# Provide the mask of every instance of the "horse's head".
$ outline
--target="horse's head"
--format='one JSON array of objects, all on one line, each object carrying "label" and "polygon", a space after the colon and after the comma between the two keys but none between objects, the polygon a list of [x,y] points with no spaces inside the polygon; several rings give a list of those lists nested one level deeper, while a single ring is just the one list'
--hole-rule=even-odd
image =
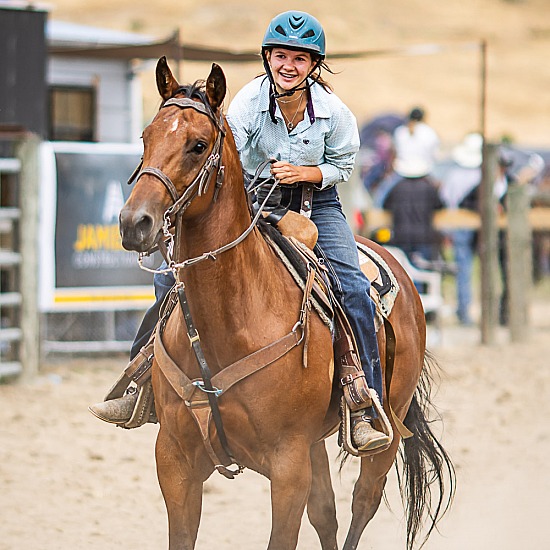
[{"label": "horse's head", "polygon": [[224,130],[221,107],[226,91],[225,77],[220,67],[214,63],[206,82],[201,81],[189,86],[180,86],[174,77],[164,57],[157,62],[156,75],[157,86],[163,102],[156,116],[143,132],[144,151],[142,165],[134,178],[135,186],[120,214],[120,231],[124,248],[141,252],[149,250],[162,236],[166,218],[172,221],[175,216],[189,217],[204,211],[213,199],[217,183],[221,183],[221,172],[217,182],[223,145]]}]

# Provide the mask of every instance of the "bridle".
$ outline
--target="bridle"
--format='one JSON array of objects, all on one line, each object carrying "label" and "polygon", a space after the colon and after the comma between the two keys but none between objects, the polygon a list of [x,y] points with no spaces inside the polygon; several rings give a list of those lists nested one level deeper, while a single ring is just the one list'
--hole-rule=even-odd
[{"label": "bridle", "polygon": [[[172,199],[173,204],[167,208],[164,214],[163,232],[164,238],[159,241],[158,246],[166,260],[169,264],[173,262],[172,256],[178,248],[178,242],[174,243],[174,235],[177,240],[181,232],[182,216],[196,197],[204,195],[208,190],[212,177],[213,171],[217,172],[215,189],[213,197],[213,203],[217,200],[218,195],[224,180],[224,167],[222,163],[223,144],[226,132],[222,113],[218,119],[213,111],[201,102],[185,97],[175,97],[167,100],[161,107],[176,106],[182,109],[192,108],[210,118],[218,130],[217,136],[211,152],[203,166],[185,191],[180,195],[171,179],[161,169],[149,166],[143,168],[143,162],[140,163],[128,181],[128,184],[136,183],[144,174],[152,175],[162,182]],[[143,256],[148,255],[151,251],[140,254],[139,260],[141,268],[151,271],[142,264]],[[174,234],[169,230],[172,225],[171,219],[175,215]]]},{"label": "bridle", "polygon": [[[179,239],[182,232],[181,227],[184,213],[189,207],[195,198],[205,194],[209,187],[213,172],[217,171],[215,191],[213,197],[213,203],[217,200],[218,195],[224,181],[224,166],[222,162],[223,145],[226,132],[224,125],[224,118],[222,112],[218,119],[213,111],[203,103],[186,97],[182,98],[170,98],[162,105],[160,109],[173,105],[183,109],[192,108],[205,115],[211,119],[218,130],[218,134],[212,150],[205,163],[191,183],[180,196],[175,186],[169,177],[160,169],[153,167],[143,167],[142,161],[128,180],[128,185],[136,182],[145,174],[152,175],[162,182],[173,200],[173,204],[164,211],[163,236],[153,248],[138,255],[138,262],[141,269],[155,274],[176,273],[178,269],[187,267],[207,259],[215,260],[217,255],[236,246],[246,238],[255,227],[269,198],[278,182],[273,178],[273,184],[265,199],[247,229],[233,241],[215,250],[206,252],[199,256],[178,262],[174,258],[175,251],[179,250]],[[155,250],[157,245],[167,264],[166,268],[151,269],[143,264],[143,260]],[[272,160],[267,160],[259,166],[253,180],[246,191],[250,192],[255,190],[255,185],[262,171]],[[175,216],[174,225],[170,219]],[[174,226],[174,231],[169,230]]]}]

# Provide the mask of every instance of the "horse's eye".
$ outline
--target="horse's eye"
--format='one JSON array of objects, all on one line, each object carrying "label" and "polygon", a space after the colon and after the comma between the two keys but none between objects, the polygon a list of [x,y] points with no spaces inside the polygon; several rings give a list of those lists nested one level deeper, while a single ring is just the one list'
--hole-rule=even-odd
[{"label": "horse's eye", "polygon": [[207,146],[206,144],[202,142],[198,142],[193,148],[192,151],[197,154],[202,154],[206,150]]}]

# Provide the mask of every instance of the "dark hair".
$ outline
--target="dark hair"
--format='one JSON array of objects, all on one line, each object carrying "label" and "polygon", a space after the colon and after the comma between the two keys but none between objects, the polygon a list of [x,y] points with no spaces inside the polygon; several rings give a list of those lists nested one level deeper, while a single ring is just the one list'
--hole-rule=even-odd
[{"label": "dark hair", "polygon": [[408,118],[412,121],[422,121],[424,117],[424,110],[419,107],[416,107],[411,110]]},{"label": "dark hair", "polygon": [[320,84],[326,91],[332,92],[333,90],[332,85],[322,78],[321,71],[324,70],[331,74],[335,74],[324,60],[319,64],[318,71],[318,76],[314,80]]}]

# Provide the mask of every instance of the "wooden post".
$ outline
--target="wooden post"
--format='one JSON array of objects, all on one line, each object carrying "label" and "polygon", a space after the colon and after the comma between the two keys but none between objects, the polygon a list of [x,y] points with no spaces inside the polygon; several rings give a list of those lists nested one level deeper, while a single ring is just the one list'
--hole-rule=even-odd
[{"label": "wooden post", "polygon": [[480,188],[480,209],[481,221],[480,240],[481,280],[481,342],[486,345],[495,344],[495,331],[497,315],[496,278],[498,264],[497,202],[493,192],[496,173],[498,145],[489,144],[484,141],[483,148],[482,182]]},{"label": "wooden post", "polygon": [[480,92],[479,131],[485,140],[486,128],[486,115],[487,93],[487,41],[483,39],[480,43]]},{"label": "wooden post", "polygon": [[21,347],[21,360],[24,378],[32,378],[38,374],[40,361],[40,340],[38,298],[38,279],[39,267],[38,262],[39,182],[40,175],[39,156],[40,139],[36,136],[30,135],[17,146],[17,155],[21,162],[19,200],[21,213],[20,234],[20,248],[22,259],[20,274],[20,289],[22,296],[21,321],[22,336]]},{"label": "wooden post", "polygon": [[508,186],[507,197],[507,217],[508,227],[506,243],[508,260],[506,267],[508,290],[508,297],[510,338],[512,342],[519,342],[524,341],[527,335],[528,323],[528,307],[532,278],[532,233],[528,218],[529,206],[529,199],[526,185],[512,184]]}]

